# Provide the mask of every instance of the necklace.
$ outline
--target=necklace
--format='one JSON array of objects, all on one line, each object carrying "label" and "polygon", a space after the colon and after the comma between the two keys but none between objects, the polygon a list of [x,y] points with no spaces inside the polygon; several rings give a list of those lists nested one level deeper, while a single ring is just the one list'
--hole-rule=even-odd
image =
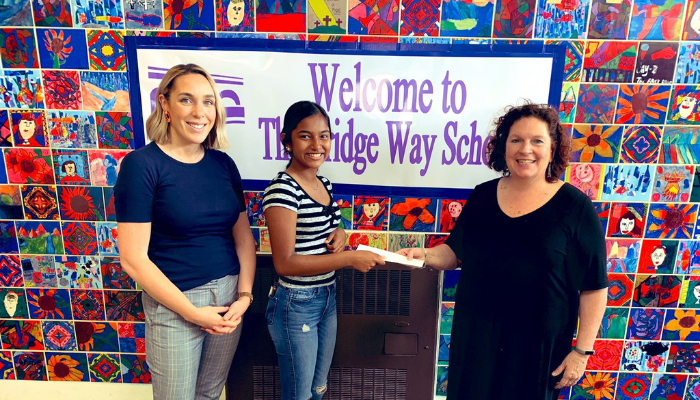
[{"label": "necklace", "polygon": [[168,147],[163,147],[165,153],[177,161],[188,164],[192,164],[196,163],[202,159],[205,152],[204,148],[200,145],[199,150],[200,150],[196,156],[188,160],[183,157],[176,154],[173,149],[166,145]]},{"label": "necklace", "polygon": [[316,183],[315,187],[309,182],[306,180],[301,178],[301,176],[297,173],[295,172],[294,174],[298,180],[300,180],[306,183],[310,188],[314,190],[318,190],[319,188],[319,183],[318,179],[315,179]]}]

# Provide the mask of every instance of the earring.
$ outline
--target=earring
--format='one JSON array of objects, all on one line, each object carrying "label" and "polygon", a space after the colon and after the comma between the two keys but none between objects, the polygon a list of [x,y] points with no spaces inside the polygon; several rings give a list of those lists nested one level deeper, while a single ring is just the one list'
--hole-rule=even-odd
[{"label": "earring", "polygon": [[165,111],[165,116],[166,122],[170,123],[171,121],[171,116],[169,112],[170,111]]},{"label": "earring", "polygon": [[551,161],[548,165],[547,170],[547,175],[545,175],[549,178],[551,178],[553,174],[552,169],[552,163]]},{"label": "earring", "polygon": [[287,152],[291,152],[291,148],[287,146],[286,148],[285,146],[285,149]]}]

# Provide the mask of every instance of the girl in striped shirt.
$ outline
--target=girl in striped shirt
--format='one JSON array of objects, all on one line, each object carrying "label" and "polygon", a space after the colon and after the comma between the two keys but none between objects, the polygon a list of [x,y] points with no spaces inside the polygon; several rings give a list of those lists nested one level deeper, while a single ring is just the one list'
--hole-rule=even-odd
[{"label": "girl in striped shirt", "polygon": [[335,270],[348,266],[365,273],[378,264],[384,264],[382,257],[367,251],[343,252],[347,236],[340,226],[340,211],[334,200],[330,180],[317,175],[318,170],[329,155],[331,147],[330,120],[325,110],[317,103],[301,101],[290,106],[285,115],[280,140],[291,159],[285,171],[279,173],[268,186],[264,194],[263,207],[269,231],[274,266],[280,278],[276,289],[269,299],[266,315],[269,330],[277,351],[283,400],[320,400],[327,389],[327,380],[336,340],[337,324],[335,293]]}]

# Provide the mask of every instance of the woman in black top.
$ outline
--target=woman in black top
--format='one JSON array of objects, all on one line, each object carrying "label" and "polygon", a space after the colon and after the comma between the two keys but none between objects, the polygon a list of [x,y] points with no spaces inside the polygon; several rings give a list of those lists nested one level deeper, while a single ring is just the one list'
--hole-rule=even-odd
[{"label": "woman in black top", "polygon": [[[546,105],[527,104],[520,107],[512,107],[498,120],[494,136],[488,145],[488,166],[504,176],[477,186],[471,194],[446,244],[429,249],[404,249],[399,252],[411,258],[424,259],[428,266],[437,269],[462,268],[456,296],[448,373],[448,400],[508,400],[519,398],[542,400],[557,399],[560,388],[574,385],[584,372],[606,306],[607,286],[605,244],[601,224],[590,200],[576,188],[559,180],[567,165],[570,151],[569,140],[559,122],[557,111]],[[571,343],[579,317],[580,321],[576,346],[572,350]]]}]

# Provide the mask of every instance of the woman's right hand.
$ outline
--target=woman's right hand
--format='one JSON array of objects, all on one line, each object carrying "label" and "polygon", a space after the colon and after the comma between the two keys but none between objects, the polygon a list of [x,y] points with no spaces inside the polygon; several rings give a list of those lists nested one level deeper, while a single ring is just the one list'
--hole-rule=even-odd
[{"label": "woman's right hand", "polygon": [[379,255],[372,252],[362,250],[364,251],[356,251],[352,252],[353,257],[352,257],[350,266],[356,270],[361,272],[366,273],[378,264],[381,265],[386,265],[383,257]]},{"label": "woman's right hand", "polygon": [[396,252],[396,253],[401,255],[406,256],[409,261],[413,259],[424,260],[425,260],[425,250],[422,248],[403,248]]},{"label": "woman's right hand", "polygon": [[188,321],[197,325],[208,332],[214,334],[224,334],[233,332],[240,322],[240,319],[236,320],[227,320],[222,316],[229,311],[229,307],[222,306],[222,307],[205,306],[203,307],[196,308],[192,314],[186,318]]}]

